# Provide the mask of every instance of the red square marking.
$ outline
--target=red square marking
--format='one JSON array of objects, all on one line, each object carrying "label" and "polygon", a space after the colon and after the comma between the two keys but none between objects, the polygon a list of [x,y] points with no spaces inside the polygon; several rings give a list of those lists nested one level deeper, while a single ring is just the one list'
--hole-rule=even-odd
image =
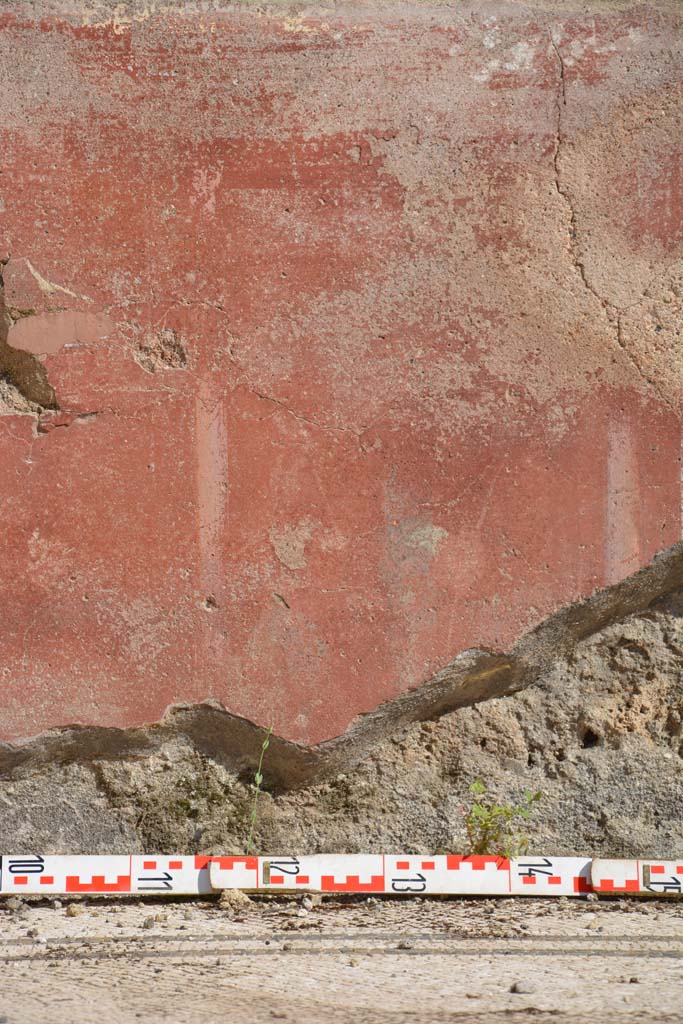
[{"label": "red square marking", "polygon": [[156,869],[157,865],[156,860],[143,861],[143,869]]},{"label": "red square marking", "polygon": [[422,861],[421,866],[422,870],[435,870],[435,861]]},{"label": "red square marking", "polygon": [[397,861],[396,866],[396,870],[410,870],[410,861],[400,860],[402,861]]},{"label": "red square marking", "polygon": [[552,885],[556,885],[561,884],[562,880],[561,876],[549,876],[548,879],[548,884]]},{"label": "red square marking", "polygon": [[178,860],[173,860],[169,862],[168,866],[170,870],[175,870],[182,869],[182,861]]},{"label": "red square marking", "polygon": [[676,868],[676,874],[683,874],[683,865],[677,865]]},{"label": "red square marking", "polygon": [[283,884],[284,880],[284,875],[271,875],[270,880],[270,884]]},{"label": "red square marking", "polygon": [[28,881],[28,876],[15,876],[14,881],[14,885],[26,885]]},{"label": "red square marking", "polygon": [[47,875],[43,875],[40,879],[40,885],[50,885],[54,884],[54,876]]},{"label": "red square marking", "polygon": [[665,867],[662,865],[651,865],[650,870],[651,874],[661,874],[665,873]]},{"label": "red square marking", "polygon": [[535,876],[524,876],[522,880],[524,885],[525,884],[536,884],[537,880]]},{"label": "red square marking", "polygon": [[605,878],[598,885],[594,887],[596,891],[612,892],[633,891],[639,891],[640,887],[640,883],[638,879],[628,879],[622,884],[617,885],[614,880]]},{"label": "red square marking", "polygon": [[296,884],[309,884],[311,878],[307,875],[300,875],[296,877]]}]

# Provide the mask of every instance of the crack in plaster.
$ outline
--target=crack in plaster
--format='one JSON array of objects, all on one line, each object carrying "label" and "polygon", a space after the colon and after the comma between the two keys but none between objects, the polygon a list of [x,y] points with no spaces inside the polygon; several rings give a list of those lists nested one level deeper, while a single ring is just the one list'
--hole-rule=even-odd
[{"label": "crack in plaster", "polygon": [[97,418],[107,413],[112,413],[113,409],[103,409],[83,412],[68,416],[58,422],[51,423],[49,418],[42,415],[39,416],[36,426],[36,431],[38,435],[48,434],[57,429],[68,428],[77,423],[86,422]]},{"label": "crack in plaster", "polygon": [[559,74],[556,103],[557,115],[554,150],[553,154],[554,182],[556,190],[568,208],[569,214],[569,243],[568,248],[573,265],[580,277],[584,286],[599,302],[606,313],[608,321],[612,322],[611,312],[613,308],[612,304],[601,295],[589,279],[584,262],[577,251],[577,237],[578,233],[577,216],[569,189],[563,184],[560,164],[564,139],[563,130],[563,110],[567,105],[567,96],[564,60],[557,44],[551,34],[550,41],[559,65]]},{"label": "crack in plaster", "polygon": [[56,292],[62,293],[79,301],[83,301],[89,303],[94,302],[90,297],[76,293],[70,289],[50,281],[43,277],[35,268],[27,257],[24,257],[24,261],[29,271],[34,278],[42,293],[49,297]]},{"label": "crack in plaster", "polygon": [[[267,394],[259,389],[252,381],[247,370],[235,354],[234,345],[239,339],[232,329],[226,328],[232,343],[224,351],[230,362],[243,377],[231,386],[227,386],[215,392],[218,397],[225,397],[242,389],[260,400],[277,406],[299,421],[320,430],[335,433],[347,433],[356,438],[361,451],[366,454],[368,450],[364,445],[362,439],[365,433],[375,425],[376,421],[362,426],[358,429],[352,427],[340,426],[324,423],[305,416],[282,400]],[[218,312],[229,321],[231,317],[220,302],[208,300],[189,300],[185,299],[172,304],[161,319],[161,330],[168,330],[165,326],[166,315],[174,308],[190,309],[197,307],[212,309]],[[188,375],[201,383],[203,379],[202,375],[192,370],[186,361],[182,368]],[[175,388],[166,387],[165,390],[174,395],[178,393]],[[108,305],[105,312],[110,313],[117,307]]]},{"label": "crack in plaster", "polygon": [[569,212],[568,249],[573,266],[579,275],[586,290],[597,299],[604,311],[609,327],[614,329],[615,341],[641,380],[650,387],[671,412],[677,415],[677,411],[656,381],[647,375],[630,349],[623,341],[621,318],[624,312],[639,304],[646,295],[651,283],[648,284],[638,299],[624,307],[620,307],[601,294],[589,278],[585,263],[579,254],[577,246],[578,230],[578,219],[571,193],[562,180],[561,163],[562,146],[565,138],[563,131],[563,110],[567,105],[567,94],[564,59],[552,33],[549,33],[550,42],[557,59],[559,70],[556,103],[557,116],[553,156],[554,178],[555,189],[566,205]]},{"label": "crack in plaster", "polygon": [[260,400],[270,403],[282,409],[294,418],[302,422],[321,430],[329,432],[347,433],[355,437],[362,451],[366,451],[362,444],[362,436],[368,428],[358,431],[348,427],[335,426],[321,423],[305,416],[291,408],[286,403],[281,400],[274,398],[259,391],[245,382],[237,387],[243,387],[251,394]]}]

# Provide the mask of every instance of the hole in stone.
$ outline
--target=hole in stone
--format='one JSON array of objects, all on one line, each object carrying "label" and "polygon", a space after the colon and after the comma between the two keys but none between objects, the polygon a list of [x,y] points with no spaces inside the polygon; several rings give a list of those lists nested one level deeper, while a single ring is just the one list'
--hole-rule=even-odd
[{"label": "hole in stone", "polygon": [[591,729],[586,729],[581,738],[581,747],[584,749],[592,748],[600,744],[601,738],[598,734]]}]

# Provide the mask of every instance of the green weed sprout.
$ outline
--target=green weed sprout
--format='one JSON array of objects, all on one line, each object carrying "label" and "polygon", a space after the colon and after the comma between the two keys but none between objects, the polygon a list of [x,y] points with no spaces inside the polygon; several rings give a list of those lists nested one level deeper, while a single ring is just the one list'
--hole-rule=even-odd
[{"label": "green weed sprout", "polygon": [[254,777],[253,787],[254,793],[250,816],[250,824],[248,837],[246,847],[246,854],[249,855],[253,845],[254,832],[256,827],[258,815],[258,803],[261,791],[263,780],[263,765],[265,754],[270,744],[270,740],[273,730],[272,724],[268,729],[265,737],[262,743],[258,765]]},{"label": "green weed sprout", "polygon": [[521,828],[522,823],[530,818],[534,806],[541,798],[542,793],[525,790],[522,801],[515,804],[498,804],[487,794],[487,785],[482,781],[476,778],[468,788],[474,800],[468,809],[463,808],[468,844],[468,855],[493,855],[508,858],[523,855],[528,851],[529,843],[528,837]]}]

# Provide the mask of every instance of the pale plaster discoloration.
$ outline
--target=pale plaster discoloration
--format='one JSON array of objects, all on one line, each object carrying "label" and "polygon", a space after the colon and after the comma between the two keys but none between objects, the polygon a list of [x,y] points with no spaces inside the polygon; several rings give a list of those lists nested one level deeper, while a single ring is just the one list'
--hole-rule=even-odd
[{"label": "pale plaster discoloration", "polygon": [[8,333],[8,344],[15,349],[41,356],[53,355],[66,345],[89,345],[99,343],[112,333],[114,326],[110,318],[103,314],[64,311],[23,317],[14,323]]}]

